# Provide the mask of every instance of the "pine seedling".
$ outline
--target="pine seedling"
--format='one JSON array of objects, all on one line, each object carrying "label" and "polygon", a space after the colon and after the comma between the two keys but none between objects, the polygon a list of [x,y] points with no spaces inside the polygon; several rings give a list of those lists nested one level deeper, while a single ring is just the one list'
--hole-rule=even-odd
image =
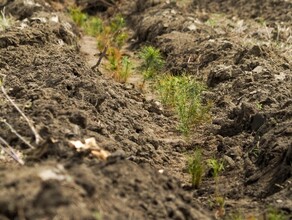
[{"label": "pine seedling", "polygon": [[196,150],[192,156],[191,156],[187,162],[187,165],[188,171],[191,176],[191,183],[193,187],[198,188],[199,188],[202,178],[204,171],[204,167],[202,159],[201,150]]},{"label": "pine seedling", "polygon": [[128,57],[126,56],[122,56],[117,68],[114,72],[114,79],[119,82],[121,83],[125,83],[130,75],[131,74],[132,64]]},{"label": "pine seedling", "polygon": [[169,74],[166,74],[159,78],[157,82],[157,89],[159,92],[161,100],[163,104],[171,107],[175,107],[175,96],[177,80],[178,80],[177,77],[175,77]]},{"label": "pine seedling", "polygon": [[218,183],[218,179],[219,175],[224,169],[224,165],[223,161],[220,161],[216,159],[209,159],[207,162],[208,165],[211,169],[212,174],[215,180],[216,187],[215,194],[217,197],[221,197],[219,195]]},{"label": "pine seedling", "polygon": [[113,71],[117,71],[120,67],[120,63],[122,58],[121,52],[119,51],[120,50],[114,47],[110,47],[109,49],[108,47],[108,57],[109,65],[109,69]]},{"label": "pine seedling", "polygon": [[119,31],[126,26],[126,24],[125,19],[120,15],[118,15],[113,18],[113,19],[110,23],[111,32],[114,33],[118,32]]},{"label": "pine seedling", "polygon": [[80,27],[82,27],[85,23],[86,19],[87,21],[88,16],[84,13],[82,13],[81,9],[77,7],[71,7],[69,10],[70,15],[74,22]]},{"label": "pine seedling", "polygon": [[101,19],[97,17],[89,17],[84,24],[84,29],[86,33],[87,34],[91,36],[96,37],[97,35],[102,33],[104,28],[103,25],[103,23]]},{"label": "pine seedling", "polygon": [[109,26],[105,26],[104,25],[103,30],[100,34],[97,35],[97,46],[98,50],[103,51],[105,47],[110,47],[108,48],[112,47],[111,44],[112,46],[110,39],[111,41],[111,31]]},{"label": "pine seedling", "polygon": [[149,79],[154,77],[156,73],[162,69],[164,65],[164,61],[162,56],[159,50],[151,46],[146,46],[142,48],[139,54],[139,55],[142,60],[141,69],[143,73],[144,77],[144,79]]},{"label": "pine seedling", "polygon": [[120,74],[119,81],[122,82],[126,82],[131,73],[132,65],[131,60],[130,62],[129,57],[125,56],[122,57],[121,65],[122,63],[122,68]]},{"label": "pine seedling", "polygon": [[223,162],[216,159],[209,159],[207,162],[208,166],[212,169],[212,174],[215,179],[218,178],[219,174],[224,170],[224,164]]},{"label": "pine seedling", "polygon": [[286,220],[291,219],[292,216],[285,215],[285,213],[274,208],[269,208],[269,209],[266,215],[268,220]]},{"label": "pine seedling", "polygon": [[118,48],[122,48],[123,44],[124,45],[128,38],[128,34],[124,32],[120,32],[122,33],[117,33],[119,34],[114,35],[114,37],[113,41]]},{"label": "pine seedling", "polygon": [[171,107],[174,107],[179,119],[179,126],[178,128],[183,134],[188,135],[190,130],[194,125],[202,122],[206,122],[210,118],[209,111],[211,104],[203,105],[201,95],[205,88],[202,83],[198,82],[194,79],[190,77],[185,75],[181,76],[177,76],[165,75],[159,79],[158,83],[157,88],[159,92],[163,103]]}]

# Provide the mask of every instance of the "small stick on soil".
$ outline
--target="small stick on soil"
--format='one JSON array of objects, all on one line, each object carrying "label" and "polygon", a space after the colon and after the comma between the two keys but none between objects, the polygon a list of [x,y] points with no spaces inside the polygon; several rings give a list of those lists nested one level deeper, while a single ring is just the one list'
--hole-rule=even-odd
[{"label": "small stick on soil", "polygon": [[190,63],[192,56],[190,55],[188,59],[187,63]]},{"label": "small stick on soil", "polygon": [[37,145],[41,142],[42,138],[41,137],[36,130],[36,129],[31,121],[20,109],[16,104],[9,96],[6,91],[4,87],[5,79],[6,77],[5,74],[2,80],[2,84],[0,80],[0,86],[3,93],[5,97],[15,108],[22,116],[27,122],[35,137],[35,141]]},{"label": "small stick on soil", "polygon": [[8,147],[9,150],[8,150],[0,144],[0,146],[3,150],[6,153],[10,156],[16,161],[20,164],[23,165],[24,165],[24,161],[17,156],[17,155],[11,146],[0,136],[0,142],[1,142]]},{"label": "small stick on soil", "polygon": [[28,146],[32,149],[34,149],[34,147],[22,136],[4,119],[1,119],[0,121],[4,123],[11,131],[12,132],[20,139]]},{"label": "small stick on soil", "polygon": [[106,51],[107,53],[108,46],[105,46],[104,50],[102,52],[99,57],[98,61],[97,62],[94,66],[91,67],[92,70],[96,70],[94,69],[97,68],[100,64],[102,60],[102,58],[106,56]]}]

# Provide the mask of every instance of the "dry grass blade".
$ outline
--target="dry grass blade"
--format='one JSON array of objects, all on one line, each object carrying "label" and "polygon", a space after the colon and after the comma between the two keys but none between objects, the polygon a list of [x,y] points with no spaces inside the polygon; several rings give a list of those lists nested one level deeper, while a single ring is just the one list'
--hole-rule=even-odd
[{"label": "dry grass blade", "polygon": [[41,142],[42,138],[41,137],[36,130],[36,129],[31,121],[22,111],[11,98],[10,98],[5,89],[4,86],[6,76],[4,75],[2,82],[3,83],[0,83],[2,92],[7,100],[12,104],[15,108],[22,116],[27,122],[35,137],[35,141],[37,145]]},{"label": "dry grass blade", "polygon": [[6,153],[16,161],[20,164],[23,165],[24,165],[24,161],[18,157],[18,156],[15,152],[13,148],[0,136],[0,142],[2,142],[5,146],[6,144],[7,148],[3,147],[0,143],[0,147],[4,150],[3,151]]},{"label": "dry grass blade", "polygon": [[1,119],[0,121],[4,123],[11,131],[12,132],[20,139],[28,146],[33,149],[35,148],[22,136],[4,119]]}]

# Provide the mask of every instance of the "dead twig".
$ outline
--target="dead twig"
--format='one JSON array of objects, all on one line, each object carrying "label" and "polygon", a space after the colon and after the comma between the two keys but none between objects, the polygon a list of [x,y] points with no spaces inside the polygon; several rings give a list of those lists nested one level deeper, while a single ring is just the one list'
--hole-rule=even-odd
[{"label": "dead twig", "polygon": [[3,150],[6,153],[16,161],[20,164],[23,165],[24,165],[24,161],[20,158],[18,156],[15,152],[13,148],[0,136],[0,142],[2,142],[2,144],[7,145],[5,146],[9,149],[7,149],[0,144],[0,146]]},{"label": "dead twig", "polygon": [[106,51],[107,53],[108,46],[105,46],[104,51],[103,49],[102,54],[101,52],[98,60],[97,63],[93,66],[90,68],[93,70],[95,70],[100,64],[102,60],[102,58],[106,56]]},{"label": "dead twig", "polygon": [[41,137],[38,133],[36,129],[31,121],[22,111],[12,99],[10,98],[5,89],[4,86],[6,75],[4,75],[2,80],[2,84],[0,80],[0,85],[2,92],[7,100],[11,103],[14,107],[21,115],[27,122],[29,126],[35,137],[35,141],[37,145],[41,142],[42,138]]}]

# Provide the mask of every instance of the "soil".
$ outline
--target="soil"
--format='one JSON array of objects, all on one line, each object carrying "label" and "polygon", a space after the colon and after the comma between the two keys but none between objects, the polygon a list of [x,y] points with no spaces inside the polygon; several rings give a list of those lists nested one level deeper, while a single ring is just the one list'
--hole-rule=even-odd
[{"label": "soil", "polygon": [[[8,142],[25,162],[24,167],[0,151],[0,219],[202,219],[214,219],[218,207],[210,205],[217,187],[221,196],[225,198],[225,215],[217,218],[223,218],[239,210],[246,216],[252,215],[265,220],[266,210],[272,207],[283,211],[289,220],[292,210],[292,129],[292,122],[291,27],[292,1],[277,0],[257,1],[205,1],[201,4],[189,1],[178,5],[173,1],[120,1],[118,6],[104,5],[104,1],[98,1],[102,8],[85,7],[84,3],[93,1],[76,1],[86,10],[92,14],[97,10],[109,16],[116,11],[123,13],[134,33],[126,48],[133,57],[140,45],[151,44],[160,49],[166,60],[166,70],[176,75],[189,74],[205,82],[209,88],[204,94],[204,100],[212,100],[212,122],[197,126],[187,139],[178,132],[176,116],[163,107],[155,95],[149,95],[151,90],[142,91],[137,88],[139,76],[135,75],[125,84],[116,83],[102,66],[98,71],[90,69],[97,60],[94,39],[81,35],[66,13],[67,3],[60,1],[36,1],[31,3],[19,0],[0,2],[0,10],[4,7],[6,14],[12,14],[16,20],[13,25],[0,33],[0,77],[5,76],[4,87],[8,94],[33,123],[42,138],[41,143],[37,144],[30,126],[1,92],[0,99],[0,137]],[[215,157],[224,159],[225,169],[219,177],[217,186],[207,171],[198,190],[190,187],[190,177],[185,168],[187,155],[201,147],[205,160]],[[95,146],[110,153],[106,159],[95,155],[90,149],[79,151],[72,147],[72,141],[84,141],[88,138],[95,138]],[[36,148],[31,150],[2,120],[9,124]]]}]

